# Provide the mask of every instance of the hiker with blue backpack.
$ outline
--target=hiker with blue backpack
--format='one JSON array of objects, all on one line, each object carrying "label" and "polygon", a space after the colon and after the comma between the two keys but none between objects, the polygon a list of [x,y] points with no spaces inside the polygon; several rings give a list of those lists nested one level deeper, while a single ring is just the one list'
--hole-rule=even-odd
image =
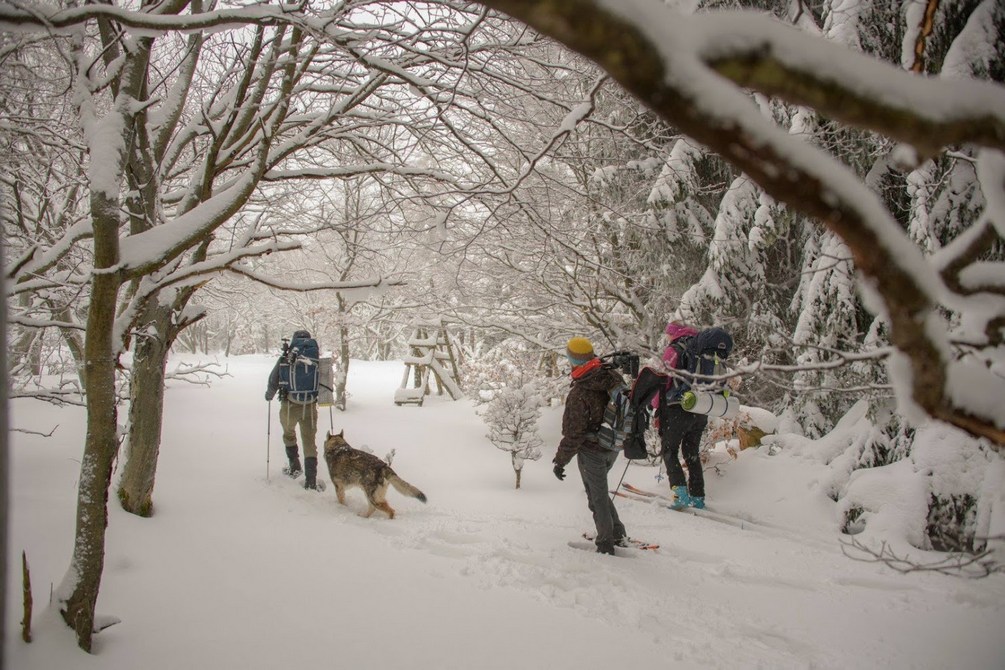
[{"label": "hiker with blue backpack", "polygon": [[[731,337],[723,328],[716,327],[700,330],[684,324],[672,322],[665,327],[669,342],[663,356],[664,367],[671,373],[661,394],[656,398],[658,426],[662,448],[661,452],[675,500],[671,505],[677,509],[691,507],[702,510],[705,506],[705,492],[703,472],[700,456],[700,444],[709,416],[727,416],[738,411],[738,401],[730,396],[721,379],[724,372],[723,362],[731,353],[733,342]],[[684,458],[687,475],[681,465],[680,455]]]},{"label": "hiker with blue backpack", "polygon": [[[283,431],[283,442],[290,465],[283,472],[295,480],[303,470],[305,476],[305,489],[318,491],[317,478],[317,451],[316,440],[318,412],[317,405],[319,386],[319,349],[316,341],[307,330],[297,330],[288,341],[284,339],[282,351],[269,377],[265,399],[270,402],[278,394],[280,402],[280,421]],[[300,460],[296,433],[298,426],[304,453],[303,469]]]}]

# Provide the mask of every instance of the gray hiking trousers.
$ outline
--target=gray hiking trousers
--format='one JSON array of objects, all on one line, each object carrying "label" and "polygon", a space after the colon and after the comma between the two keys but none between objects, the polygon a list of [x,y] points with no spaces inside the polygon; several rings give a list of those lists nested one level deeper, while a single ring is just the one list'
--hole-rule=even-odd
[{"label": "gray hiking trousers", "polygon": [[608,473],[618,458],[619,452],[605,450],[601,451],[580,449],[577,455],[578,466],[586,490],[589,508],[593,515],[596,531],[595,543],[599,546],[612,543],[626,536],[626,530],[619,518],[609,492],[608,481]]},{"label": "gray hiking trousers", "polygon": [[317,402],[301,404],[285,399],[280,402],[280,422],[283,429],[283,441],[285,447],[297,446],[296,428],[299,426],[304,456],[316,458],[317,454],[316,438],[317,428]]}]

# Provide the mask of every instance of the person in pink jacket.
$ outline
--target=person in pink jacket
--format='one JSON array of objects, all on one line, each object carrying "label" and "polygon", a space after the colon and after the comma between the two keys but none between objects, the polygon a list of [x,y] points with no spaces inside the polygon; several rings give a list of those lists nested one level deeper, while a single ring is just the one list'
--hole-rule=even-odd
[{"label": "person in pink jacket", "polygon": [[[704,479],[699,454],[700,438],[707,424],[707,416],[685,412],[678,402],[663,404],[663,412],[659,411],[660,400],[657,396],[653,401],[658,421],[657,426],[662,445],[662,455],[675,499],[673,506],[679,509],[687,506],[704,508]],[[689,325],[671,322],[665,328],[669,341],[662,358],[666,371],[678,369],[679,350],[673,344],[684,337],[695,336],[699,331]],[[679,453],[683,453],[688,469],[686,476],[679,460]],[[671,390],[668,386],[661,393],[666,394]]]},{"label": "person in pink jacket", "polygon": [[[678,353],[677,349],[673,347],[673,343],[681,338],[696,335],[699,331],[691,326],[674,322],[669,322],[666,327],[665,332],[668,338],[668,343],[662,355],[662,361],[665,369],[669,371],[677,368],[678,358]],[[653,397],[651,403],[654,410],[658,410],[659,399],[658,395]],[[657,429],[659,419],[657,414]]]}]

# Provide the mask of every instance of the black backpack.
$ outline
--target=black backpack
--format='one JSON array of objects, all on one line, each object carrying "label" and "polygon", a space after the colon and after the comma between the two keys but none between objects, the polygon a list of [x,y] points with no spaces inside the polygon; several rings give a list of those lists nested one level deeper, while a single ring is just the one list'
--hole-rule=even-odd
[{"label": "black backpack", "polygon": [[623,453],[626,459],[633,460],[647,459],[650,455],[647,448],[645,436],[650,424],[650,410],[652,398],[665,390],[669,377],[647,366],[641,370],[632,387],[629,397],[629,407],[630,419],[626,420],[627,426],[626,434],[623,443]]},{"label": "black backpack", "polygon": [[302,404],[316,401],[318,396],[320,375],[319,374],[319,349],[316,341],[308,331],[301,330],[294,333],[280,360],[279,377],[279,386],[281,393],[284,389],[286,398],[293,402]]}]

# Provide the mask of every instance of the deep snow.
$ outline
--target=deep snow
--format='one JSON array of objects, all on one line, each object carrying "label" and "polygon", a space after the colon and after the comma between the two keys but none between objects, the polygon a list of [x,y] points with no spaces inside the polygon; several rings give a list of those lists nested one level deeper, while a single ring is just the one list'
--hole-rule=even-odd
[{"label": "deep snow", "polygon": [[[123,621],[96,636],[93,656],[77,650],[72,633],[47,606],[51,585],[61,582],[72,552],[76,488],[84,431],[83,410],[20,400],[10,406],[13,427],[44,432],[58,425],[52,437],[12,432],[7,647],[7,666],[16,670],[234,668],[314,667],[443,669],[450,668],[927,668],[1005,668],[1005,574],[971,581],[930,573],[899,574],[880,564],[850,560],[841,552],[838,505],[825,495],[832,473],[807,445],[769,455],[767,448],[746,450],[706,475],[710,507],[748,520],[743,529],[633,501],[616,502],[631,535],[660,543],[662,549],[615,559],[573,549],[567,544],[592,526],[577,473],[559,483],[550,472],[562,409],[547,409],[540,425],[545,444],[541,461],[526,463],[521,490],[514,490],[509,456],[488,443],[487,428],[469,402],[431,396],[422,408],[392,404],[403,364],[352,362],[348,411],[334,413],[334,426],[354,445],[383,456],[393,449],[395,471],[428,494],[428,505],[389,492],[399,518],[360,518],[366,504],[358,491],[350,493],[347,507],[338,506],[331,485],[321,495],[305,491],[279,473],[283,461],[278,419],[271,417],[271,467],[266,468],[267,405],[263,397],[271,356],[220,359],[230,375],[206,387],[170,381],[153,517],[145,520],[123,513],[113,498],[99,611]],[[20,551],[27,551],[36,605],[31,645],[20,642]],[[668,489],[653,468],[632,464],[625,479],[638,487]],[[612,472],[612,487],[625,469],[621,462]]]}]

